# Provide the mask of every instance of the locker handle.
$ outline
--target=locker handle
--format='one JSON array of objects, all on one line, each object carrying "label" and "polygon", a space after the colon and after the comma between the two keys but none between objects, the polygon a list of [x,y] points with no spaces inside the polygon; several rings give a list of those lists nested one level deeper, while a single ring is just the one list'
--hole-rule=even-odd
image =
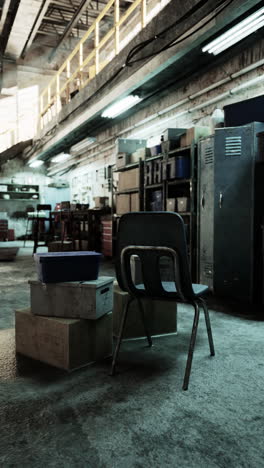
[{"label": "locker handle", "polygon": [[223,203],[223,195],[221,191],[219,194],[219,207],[221,210]]},{"label": "locker handle", "polygon": [[205,205],[205,200],[204,195],[202,195],[201,200],[201,205],[203,209]]}]

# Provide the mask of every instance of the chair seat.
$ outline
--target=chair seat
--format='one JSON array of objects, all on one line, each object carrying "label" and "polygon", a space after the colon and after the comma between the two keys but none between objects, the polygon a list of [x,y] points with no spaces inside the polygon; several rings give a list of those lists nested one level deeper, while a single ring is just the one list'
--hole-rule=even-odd
[{"label": "chair seat", "polygon": [[[208,292],[208,286],[201,284],[192,284],[192,289],[193,287],[194,294],[196,297],[200,296],[206,292],[207,290]],[[169,281],[163,281],[162,284],[162,286],[165,292],[173,293],[177,294],[176,285],[175,287],[175,282]],[[144,284],[137,284],[136,287],[137,289],[144,290],[145,288]]]}]

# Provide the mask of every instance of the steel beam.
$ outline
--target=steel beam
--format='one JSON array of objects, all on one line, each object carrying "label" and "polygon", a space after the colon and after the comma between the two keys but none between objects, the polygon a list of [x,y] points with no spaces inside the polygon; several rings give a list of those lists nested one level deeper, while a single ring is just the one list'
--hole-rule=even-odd
[{"label": "steel beam", "polygon": [[76,10],[71,20],[66,27],[63,34],[62,35],[57,44],[57,45],[52,52],[49,57],[49,62],[53,59],[56,54],[58,49],[61,44],[70,34],[72,30],[79,20],[85,8],[89,7],[88,6],[91,2],[91,0],[82,0],[79,6]]},{"label": "steel beam", "polygon": [[2,13],[0,23],[0,35],[1,35],[6,19],[8,12],[11,1],[12,0],[5,0],[4,3],[2,10]]}]

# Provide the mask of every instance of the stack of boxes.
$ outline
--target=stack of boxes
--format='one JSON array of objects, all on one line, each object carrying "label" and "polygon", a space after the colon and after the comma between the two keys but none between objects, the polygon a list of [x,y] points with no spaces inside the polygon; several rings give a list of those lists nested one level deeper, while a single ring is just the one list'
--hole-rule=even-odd
[{"label": "stack of boxes", "polygon": [[[139,192],[138,192],[140,184],[140,172],[138,167],[124,172],[120,172],[119,176],[118,185],[118,191],[121,192],[132,191],[129,193],[119,193],[116,198],[116,213],[120,215],[132,211],[139,211],[140,201],[139,196]],[[134,190],[136,192],[131,192]]]},{"label": "stack of boxes", "polygon": [[8,238],[8,220],[4,219],[0,219],[0,241],[6,241]]},{"label": "stack of boxes", "polygon": [[[118,335],[124,308],[129,296],[126,292],[122,291],[112,277],[98,276],[100,254],[93,252],[57,252],[59,253],[35,254],[38,276],[38,280],[30,280],[31,308],[16,311],[15,321],[16,343],[16,352],[64,370],[70,371],[111,356],[113,349],[113,337]],[[143,303],[149,328],[152,335],[161,335],[177,332],[177,307],[175,302],[151,301],[146,298]],[[137,305],[135,301],[131,306],[126,326],[124,337],[129,338],[144,337],[145,333]],[[133,257],[132,266],[132,277],[136,284],[142,282],[140,265]],[[170,265],[164,264],[165,280],[171,279]],[[84,268],[90,263],[89,273],[85,275],[88,280],[82,280]],[[77,281],[72,281],[74,276]],[[55,282],[56,277],[60,282]]]},{"label": "stack of boxes", "polygon": [[31,308],[16,311],[16,351],[22,354],[65,370],[70,371],[96,361],[101,360],[112,355],[112,320],[113,298],[113,277],[98,277],[100,255],[93,252],[62,252],[45,254],[35,254],[38,276],[38,281],[29,281],[31,298]]},{"label": "stack of boxes", "polygon": [[140,159],[145,159],[146,153],[148,151],[146,147],[147,140],[130,139],[117,139],[116,144],[116,168],[119,169],[123,168],[129,164],[138,163]]},{"label": "stack of boxes", "polygon": [[120,171],[118,179],[118,193],[116,199],[116,213],[119,215],[133,211],[139,211],[140,207],[139,189],[140,183],[140,171],[139,167],[130,168],[129,165],[134,164],[138,164],[140,160],[144,160],[148,151],[146,147],[147,140],[127,139],[118,139],[116,143],[116,169]]}]

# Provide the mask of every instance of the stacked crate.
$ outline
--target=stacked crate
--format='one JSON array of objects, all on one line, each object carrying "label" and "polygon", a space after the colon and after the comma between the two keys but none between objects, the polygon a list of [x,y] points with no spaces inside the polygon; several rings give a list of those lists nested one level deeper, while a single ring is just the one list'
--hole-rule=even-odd
[{"label": "stacked crate", "polygon": [[0,241],[6,241],[8,238],[8,220],[4,219],[0,219]]},{"label": "stacked crate", "polygon": [[[88,280],[65,281],[67,267],[64,263],[63,281],[57,282],[53,281],[57,273],[56,263],[50,268],[54,269],[47,279],[47,271],[38,271],[39,280],[29,281],[31,298],[31,309],[16,310],[16,351],[30,357],[57,367],[70,371],[96,361],[101,360],[112,355],[112,320],[113,298],[113,284],[114,278],[101,276],[96,279]],[[74,262],[76,256],[70,255],[70,280],[75,269]],[[37,260],[44,254],[40,254]],[[46,281],[52,278],[52,282]],[[87,261],[87,269],[89,265]]]}]

